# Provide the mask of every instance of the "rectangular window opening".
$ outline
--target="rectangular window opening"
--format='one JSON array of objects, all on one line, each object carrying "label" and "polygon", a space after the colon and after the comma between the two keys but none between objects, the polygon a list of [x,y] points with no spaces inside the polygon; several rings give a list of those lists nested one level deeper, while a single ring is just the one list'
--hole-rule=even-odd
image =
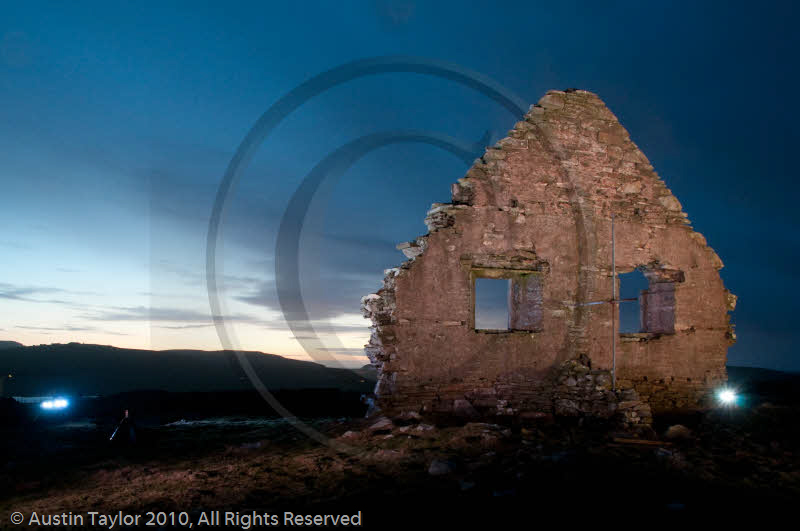
[{"label": "rectangular window opening", "polygon": [[494,278],[475,278],[474,291],[474,326],[475,330],[541,332],[543,324],[543,299],[541,275],[533,273],[510,271],[505,272],[495,271],[490,275]]},{"label": "rectangular window opening", "polygon": [[475,330],[509,330],[509,305],[510,279],[500,279],[479,278],[475,280]]},{"label": "rectangular window opening", "polygon": [[656,275],[651,274],[645,275],[639,269],[632,272],[618,275],[619,279],[619,330],[620,334],[642,333],[655,334],[669,334],[674,333],[675,314],[675,282],[664,280]]},{"label": "rectangular window opening", "polygon": [[[619,293],[618,297],[621,301],[618,306],[619,314],[619,323],[618,333],[623,334],[646,332],[641,305],[641,296],[647,291],[649,284],[643,273],[637,269],[629,273],[618,274],[619,284]],[[633,300],[623,300],[625,299],[635,299]]]}]

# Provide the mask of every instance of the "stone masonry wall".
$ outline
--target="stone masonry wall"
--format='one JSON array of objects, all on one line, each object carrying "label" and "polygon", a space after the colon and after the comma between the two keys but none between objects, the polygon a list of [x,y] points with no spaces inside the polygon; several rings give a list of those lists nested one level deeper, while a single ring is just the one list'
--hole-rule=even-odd
[{"label": "stone masonry wall", "polygon": [[[617,336],[617,385],[651,404],[654,410],[703,406],[714,388],[726,380],[725,364],[728,347],[735,338],[728,314],[735,306],[735,297],[725,290],[718,271],[723,264],[701,235],[693,230],[679,203],[615,117],[596,95],[582,90],[549,91],[503,139],[485,153],[452,188],[452,203],[433,205],[425,219],[429,234],[399,246],[409,260],[386,273],[382,289],[362,299],[363,312],[374,322],[366,352],[380,373],[376,391],[379,407],[387,414],[449,412],[460,414],[535,415],[555,413],[561,370],[569,360],[589,359],[594,371],[611,370],[611,304],[588,305],[584,303],[611,299],[611,214],[615,219],[617,273],[641,269],[651,283],[641,302],[650,312],[645,320],[650,330]],[[483,331],[474,329],[474,287],[476,278],[520,278],[533,275],[537,281],[536,330]]]}]

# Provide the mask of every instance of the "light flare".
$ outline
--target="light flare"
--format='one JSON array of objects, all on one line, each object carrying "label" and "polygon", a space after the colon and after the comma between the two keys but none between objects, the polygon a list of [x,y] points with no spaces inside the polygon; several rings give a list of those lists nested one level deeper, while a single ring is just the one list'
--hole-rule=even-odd
[{"label": "light flare", "polygon": [[738,398],[736,392],[730,389],[723,389],[719,391],[718,396],[719,401],[724,405],[735,405]]},{"label": "light flare", "polygon": [[41,408],[47,410],[58,410],[67,408],[69,404],[68,400],[64,398],[56,398],[52,400],[46,400],[41,403]]}]

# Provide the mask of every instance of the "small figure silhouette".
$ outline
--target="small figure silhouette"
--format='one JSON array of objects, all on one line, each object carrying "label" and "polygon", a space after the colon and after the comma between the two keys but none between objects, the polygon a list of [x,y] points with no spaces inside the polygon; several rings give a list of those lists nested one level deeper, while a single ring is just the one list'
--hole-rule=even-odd
[{"label": "small figure silhouette", "polygon": [[136,434],[135,425],[129,413],[129,409],[124,409],[124,416],[111,436],[109,440],[116,443],[132,445],[136,443]]},{"label": "small figure silhouette", "polygon": [[367,405],[367,411],[365,416],[369,417],[376,411],[375,396],[374,392],[369,394],[363,393],[360,398],[361,403]]}]

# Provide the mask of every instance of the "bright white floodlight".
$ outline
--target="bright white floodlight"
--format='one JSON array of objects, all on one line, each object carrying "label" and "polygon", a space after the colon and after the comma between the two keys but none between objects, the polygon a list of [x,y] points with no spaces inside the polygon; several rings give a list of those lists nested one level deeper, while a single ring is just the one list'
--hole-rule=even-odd
[{"label": "bright white floodlight", "polygon": [[55,398],[57,399],[43,401],[40,405],[42,409],[51,410],[59,410],[68,407],[69,403],[67,399],[61,398]]},{"label": "bright white floodlight", "polygon": [[720,391],[718,395],[719,399],[723,404],[728,405],[732,405],[736,402],[737,396],[735,392],[729,389],[725,389]]}]

